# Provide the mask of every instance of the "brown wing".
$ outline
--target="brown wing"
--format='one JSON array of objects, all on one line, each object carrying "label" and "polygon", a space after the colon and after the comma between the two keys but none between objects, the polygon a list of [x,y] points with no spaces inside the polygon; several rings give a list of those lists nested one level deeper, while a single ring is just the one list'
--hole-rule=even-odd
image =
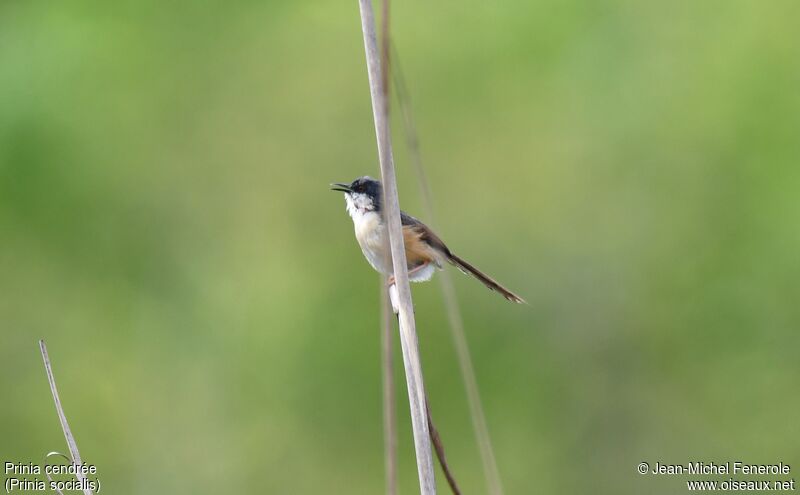
[{"label": "brown wing", "polygon": [[453,254],[439,237],[428,227],[417,219],[401,211],[401,218],[409,267],[412,268],[428,261],[433,261],[441,268],[440,260],[445,259],[463,272],[473,276],[491,290],[499,293],[507,300],[518,303],[525,303],[524,299],[503,286],[499,283],[464,260]]},{"label": "brown wing", "polygon": [[420,241],[425,241],[432,248],[440,253],[446,258],[449,258],[451,254],[449,249],[441,239],[426,225],[414,217],[406,213],[401,211],[401,222],[403,226],[404,234],[404,239],[408,240],[405,231],[409,230],[413,231]]}]

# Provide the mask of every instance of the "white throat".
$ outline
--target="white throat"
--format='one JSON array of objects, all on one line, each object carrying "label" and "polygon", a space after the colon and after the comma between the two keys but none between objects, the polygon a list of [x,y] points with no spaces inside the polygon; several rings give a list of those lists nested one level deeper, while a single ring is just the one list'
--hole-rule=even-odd
[{"label": "white throat", "polygon": [[370,212],[375,213],[375,206],[371,197],[363,193],[351,193],[345,193],[346,205],[346,209],[348,213],[355,222],[357,222],[357,218],[365,215]]}]

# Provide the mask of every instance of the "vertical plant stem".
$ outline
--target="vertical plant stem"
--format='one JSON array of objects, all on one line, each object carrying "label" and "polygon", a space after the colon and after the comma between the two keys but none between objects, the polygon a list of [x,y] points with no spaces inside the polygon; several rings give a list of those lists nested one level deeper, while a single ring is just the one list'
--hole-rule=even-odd
[{"label": "vertical plant stem", "polygon": [[[463,322],[453,282],[449,272],[444,271],[438,275],[447,311],[448,320],[467,396],[474,432],[480,453],[488,490],[491,495],[503,495],[503,489],[481,401],[476,378],[464,330]],[[411,102],[398,56],[395,51],[394,57],[393,72],[397,97],[402,114],[407,144],[416,173],[421,194],[425,216],[431,227],[436,228],[433,206],[432,196],[423,165],[418,136],[414,122]]]},{"label": "vertical plant stem", "polygon": [[390,49],[390,0],[382,0],[382,12],[381,69],[382,88],[384,95],[384,102],[387,119],[390,113],[389,109],[391,101],[390,95],[391,91],[390,86],[391,80],[390,76],[391,72]]},{"label": "vertical plant stem", "polygon": [[[70,454],[71,460],[74,465],[81,466],[82,460],[76,442],[66,419],[58,392],[46,346],[44,340],[39,340],[40,351],[42,356],[49,384],[57,412]],[[85,475],[79,470],[76,475],[79,481],[84,484]],[[92,491],[87,485],[82,491],[87,495],[92,495]]]},{"label": "vertical plant stem", "polygon": [[359,0],[361,20],[367,64],[370,90],[384,193],[384,213],[389,235],[393,269],[398,295],[398,315],[412,426],[421,494],[426,495],[436,493],[431,449],[427,421],[425,392],[414,317],[401,224],[399,203],[392,151],[388,116],[387,95],[382,83],[381,66],[375,31],[375,23],[371,0]]},{"label": "vertical plant stem", "polygon": [[[388,277],[381,277],[381,298],[383,358],[383,392],[385,461],[386,491],[387,495],[397,495],[397,469],[396,446],[397,437],[395,411],[395,393],[393,369],[392,336],[392,314],[387,285]],[[382,33],[382,57],[383,61],[381,75],[386,118],[389,114],[389,79],[390,67],[388,46],[390,19],[389,0],[383,0]],[[390,248],[387,244],[384,248],[388,253]]]},{"label": "vertical plant stem", "polygon": [[386,495],[396,495],[397,491],[397,428],[395,412],[395,390],[393,368],[392,322],[393,318],[386,282],[388,278],[381,276],[380,281],[381,307],[382,378],[383,382],[383,403],[384,457],[386,484]]}]

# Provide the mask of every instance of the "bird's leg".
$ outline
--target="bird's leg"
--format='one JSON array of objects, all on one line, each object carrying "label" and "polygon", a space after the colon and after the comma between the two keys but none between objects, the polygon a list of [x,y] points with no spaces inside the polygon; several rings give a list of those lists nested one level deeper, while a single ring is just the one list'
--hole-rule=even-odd
[{"label": "bird's leg", "polygon": [[[409,276],[416,272],[417,272],[423,269],[429,265],[429,262],[426,262],[408,271]],[[394,275],[390,275],[387,280],[387,286],[391,286],[394,285],[396,280]]]},{"label": "bird's leg", "polygon": [[[398,298],[397,293],[396,280],[393,274],[387,277],[387,285],[389,292],[390,299],[394,313],[397,314],[399,313],[399,307],[397,301]],[[429,262],[426,262],[408,271],[409,276],[416,272],[417,272],[428,266]]]},{"label": "bird's leg", "polygon": [[409,271],[408,270],[408,274],[409,276],[416,272],[417,272],[425,268],[429,265],[429,262],[426,262],[416,267]]}]

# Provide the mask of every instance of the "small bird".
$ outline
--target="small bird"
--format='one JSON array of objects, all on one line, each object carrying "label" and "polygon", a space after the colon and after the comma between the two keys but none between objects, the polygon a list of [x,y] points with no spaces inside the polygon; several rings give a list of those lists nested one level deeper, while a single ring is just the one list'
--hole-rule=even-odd
[{"label": "small bird", "polygon": [[[351,184],[337,183],[331,184],[331,190],[344,192],[347,211],[353,220],[356,238],[366,259],[375,270],[389,276],[389,285],[394,283],[392,263],[390,254],[386,248],[388,246],[387,229],[382,213],[382,185],[378,180],[366,176],[355,179]],[[523,299],[464,260],[452,253],[442,240],[427,226],[417,219],[401,211],[401,219],[408,269],[409,280],[415,282],[429,281],[437,268],[442,270],[442,262],[447,261],[463,272],[475,277],[491,290],[499,293],[508,300],[517,303],[525,303]]]}]

